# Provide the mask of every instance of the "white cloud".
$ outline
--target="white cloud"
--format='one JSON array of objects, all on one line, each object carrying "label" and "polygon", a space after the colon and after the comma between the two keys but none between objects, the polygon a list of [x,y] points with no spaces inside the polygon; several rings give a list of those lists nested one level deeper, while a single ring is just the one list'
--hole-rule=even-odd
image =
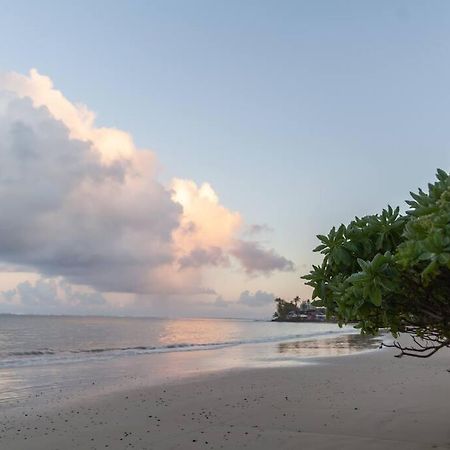
[{"label": "white cloud", "polygon": [[[11,72],[4,74],[0,77],[0,84],[4,90],[15,93],[20,98],[30,98],[35,108],[45,107],[53,118],[63,123],[67,128],[70,138],[90,143],[100,154],[103,160],[108,162],[116,160],[132,159],[138,156],[131,136],[127,133],[118,129],[95,126],[95,114],[82,104],[74,104],[64,97],[62,93],[54,88],[51,79],[38,73],[37,69],[31,69],[28,77],[20,74]],[[143,157],[148,158],[149,152]]]},{"label": "white cloud", "polygon": [[[235,257],[249,274],[261,273],[268,274],[275,270],[292,270],[292,263],[271,250],[266,250],[256,241],[248,242],[238,239],[243,227],[242,215],[221,205],[218,196],[208,183],[198,185],[190,180],[174,179],[168,188],[156,179],[157,161],[152,151],[136,148],[130,135],[122,130],[95,126],[95,115],[86,106],[72,103],[54,88],[50,79],[32,70],[29,76],[12,73],[0,76],[0,203],[2,207],[0,218],[0,263],[47,277],[62,277],[68,283],[90,287],[99,292],[150,294],[202,293],[214,291],[202,285],[202,267],[228,267]],[[40,282],[36,285],[18,285],[16,294],[25,302],[40,304],[42,299],[55,298],[53,284]],[[96,298],[86,297],[87,302]]]},{"label": "white cloud", "polygon": [[70,139],[68,129],[60,122],[51,117],[45,108],[35,109],[29,99],[21,99],[2,94],[0,113],[0,202],[2,209],[0,220],[0,255],[4,262],[28,267],[48,276],[63,276],[76,284],[86,284],[105,291],[146,291],[156,285],[152,270],[173,260],[172,233],[178,226],[182,210],[181,206],[172,201],[170,192],[158,183],[133,159],[104,163],[96,149],[88,142]]}]

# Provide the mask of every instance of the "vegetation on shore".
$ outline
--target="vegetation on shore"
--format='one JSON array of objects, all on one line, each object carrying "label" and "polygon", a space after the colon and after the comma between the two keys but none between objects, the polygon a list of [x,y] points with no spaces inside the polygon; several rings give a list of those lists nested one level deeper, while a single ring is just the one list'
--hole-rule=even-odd
[{"label": "vegetation on shore", "polygon": [[305,322],[322,322],[327,319],[326,312],[326,308],[322,307],[317,307],[311,304],[310,300],[303,301],[297,296],[291,301],[287,301],[281,298],[277,298],[274,300],[276,304],[276,311],[273,316],[273,321]]},{"label": "vegetation on shore", "polygon": [[411,209],[402,215],[398,207],[393,209],[389,206],[379,214],[356,218],[346,226],[333,227],[327,236],[318,235],[321,244],[313,250],[323,255],[322,265],[314,266],[309,274],[302,277],[313,289],[314,305],[327,307],[327,314],[335,316],[340,325],[355,321],[363,333],[374,334],[381,328],[388,328],[396,338],[400,332],[412,335],[415,344],[406,347],[396,342],[392,345],[401,350],[399,356],[406,355],[428,357],[443,347],[450,347],[450,175],[438,168],[436,183],[428,185],[428,193],[419,189],[418,193],[411,193],[412,199],[406,202]]}]

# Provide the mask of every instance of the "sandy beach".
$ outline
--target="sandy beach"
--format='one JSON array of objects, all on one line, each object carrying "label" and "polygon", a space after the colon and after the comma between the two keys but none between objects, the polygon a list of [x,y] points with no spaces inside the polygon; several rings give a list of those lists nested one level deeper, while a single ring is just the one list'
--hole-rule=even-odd
[{"label": "sandy beach", "polygon": [[41,410],[34,405],[1,415],[0,448],[5,450],[134,449],[301,449],[450,449],[450,352],[446,350],[429,359],[395,358],[392,350],[385,349],[346,356],[310,359],[306,366],[225,371],[156,387],[133,389],[91,398],[54,399]]}]

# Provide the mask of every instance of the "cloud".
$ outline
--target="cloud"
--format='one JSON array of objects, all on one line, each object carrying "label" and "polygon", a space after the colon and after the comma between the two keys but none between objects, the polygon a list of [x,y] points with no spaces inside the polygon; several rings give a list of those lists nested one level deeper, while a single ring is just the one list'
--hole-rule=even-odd
[{"label": "cloud", "polygon": [[251,308],[255,307],[259,308],[266,307],[273,304],[275,296],[271,293],[259,290],[253,293],[248,290],[244,290],[240,295],[237,301],[228,301],[224,300],[222,296],[217,296],[214,302],[209,305],[214,307],[223,308],[227,307],[231,308],[235,311],[239,310],[238,308],[243,306],[246,308],[251,307]]},{"label": "cloud", "polygon": [[186,254],[198,249],[217,248],[228,249],[232,244],[242,225],[241,215],[237,212],[231,211],[220,204],[218,196],[209,183],[204,183],[199,186],[192,180],[174,178],[171,184],[172,192],[172,199],[183,207],[183,213],[180,226],[174,233],[174,239],[179,249]]},{"label": "cloud", "polygon": [[[0,76],[0,203],[2,207],[0,218],[0,263],[49,278],[61,277],[69,284],[88,286],[99,292],[149,294],[212,293],[213,289],[202,284],[202,269],[206,267],[228,267],[233,256],[239,260],[246,272],[268,274],[274,270],[292,270],[292,263],[271,250],[264,250],[258,242],[246,242],[238,239],[243,227],[242,215],[223,206],[211,184],[176,178],[166,187],[156,179],[158,164],[153,151],[136,147],[130,134],[117,129],[96,126],[94,113],[84,105],[71,103],[55,88],[49,78],[32,69],[29,76],[12,73]],[[61,291],[62,287],[42,282],[38,285],[20,285],[14,295],[31,304],[40,304],[45,299],[55,298],[54,290]],[[95,297],[86,296],[85,302],[93,302]]]},{"label": "cloud", "polygon": [[3,261],[33,269],[47,276],[64,276],[73,283],[90,285],[102,291],[147,291],[155,283],[152,270],[173,260],[172,231],[177,228],[182,212],[181,206],[172,201],[170,192],[149,176],[150,159],[140,166],[143,157],[104,162],[95,147],[89,142],[71,139],[64,124],[52,118],[46,108],[35,109],[30,100],[0,95],[0,202],[3,206],[0,221],[0,254]]},{"label": "cloud", "polygon": [[275,230],[271,227],[266,224],[252,224],[247,227],[246,234],[250,236],[254,236],[267,233],[271,233]]},{"label": "cloud", "polygon": [[294,263],[284,257],[279,255],[272,249],[264,249],[258,241],[248,241],[238,240],[231,252],[241,263],[248,274],[263,274],[268,275],[276,270],[283,271],[294,271]]},{"label": "cloud", "polygon": [[218,296],[215,301],[214,300],[213,306],[221,308],[228,307],[228,304],[229,306],[230,302],[225,301],[222,296]]},{"label": "cloud", "polygon": [[224,253],[222,249],[218,247],[211,247],[207,249],[199,248],[193,249],[189,254],[182,256],[179,260],[180,268],[182,269],[190,267],[199,267],[207,265],[218,266],[222,266],[228,264],[228,257]]},{"label": "cloud", "polygon": [[63,280],[59,279],[44,279],[42,278],[33,283],[26,281],[18,284],[16,288],[6,291],[0,293],[0,302],[3,306],[7,305],[16,312],[29,311],[45,313],[45,312],[64,311],[75,311],[81,309],[84,311],[104,306],[107,302],[103,295],[97,292],[86,290],[75,289],[69,284]]},{"label": "cloud", "polygon": [[252,307],[261,307],[273,304],[274,298],[274,294],[258,290],[253,294],[248,291],[243,291],[240,295],[238,302],[247,306]]},{"label": "cloud", "polygon": [[[95,127],[95,114],[82,104],[73,104],[59,91],[54,88],[51,79],[38,73],[37,69],[31,69],[29,77],[11,72],[0,76],[0,84],[4,90],[15,93],[19,98],[31,98],[34,108],[45,107],[53,118],[66,126],[71,139],[89,142],[100,154],[103,160],[109,162],[116,160],[124,160],[138,157],[132,138],[127,132],[113,128]],[[148,153],[142,157],[147,158]]]}]

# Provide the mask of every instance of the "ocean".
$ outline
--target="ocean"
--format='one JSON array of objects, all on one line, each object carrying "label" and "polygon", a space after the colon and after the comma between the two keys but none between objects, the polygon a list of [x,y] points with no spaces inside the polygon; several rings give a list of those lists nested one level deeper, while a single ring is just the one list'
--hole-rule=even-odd
[{"label": "ocean", "polygon": [[263,321],[227,319],[169,319],[149,318],[0,315],[0,402],[4,405],[14,406],[43,396],[64,395],[69,398],[88,392],[93,395],[126,386],[148,385],[177,380],[209,372],[241,368],[307,364],[311,357],[346,354],[362,350],[373,344],[358,338],[357,331],[350,327],[342,328],[330,323],[279,323]]}]

